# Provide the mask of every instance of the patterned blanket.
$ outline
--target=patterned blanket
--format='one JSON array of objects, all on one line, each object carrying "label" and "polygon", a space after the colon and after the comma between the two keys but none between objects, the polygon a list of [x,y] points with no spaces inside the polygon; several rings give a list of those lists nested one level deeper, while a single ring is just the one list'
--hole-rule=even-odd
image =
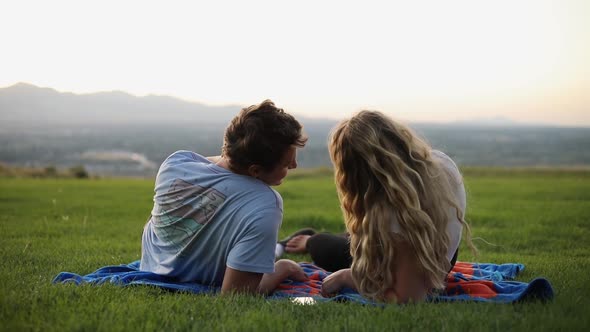
[{"label": "patterned blanket", "polygon": [[[509,303],[532,299],[549,300],[553,298],[554,294],[551,284],[545,278],[537,278],[528,283],[516,281],[512,281],[525,266],[521,264],[500,264],[458,262],[447,277],[447,286],[445,290],[429,297],[428,301],[435,302],[465,301]],[[139,270],[139,260],[126,265],[108,266],[101,268],[90,274],[82,276],[73,273],[63,272],[54,277],[53,283],[67,283],[100,285],[106,283],[121,285],[150,285],[174,291],[183,291],[195,293],[205,293],[218,292],[219,288],[193,283],[181,283],[167,277]],[[304,297],[312,297],[316,302],[333,301],[345,301],[373,305],[380,305],[362,297],[352,289],[344,289],[337,296],[330,298],[325,298],[320,295],[322,281],[330,273],[312,264],[306,263],[300,263],[309,278],[307,282],[298,282],[286,279],[269,298],[278,299]]]}]

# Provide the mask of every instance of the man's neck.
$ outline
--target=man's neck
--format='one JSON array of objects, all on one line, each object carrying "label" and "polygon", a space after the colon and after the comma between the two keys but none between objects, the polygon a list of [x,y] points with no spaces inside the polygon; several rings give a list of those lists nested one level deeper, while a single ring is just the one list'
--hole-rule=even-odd
[{"label": "man's neck", "polygon": [[220,156],[216,157],[209,157],[207,158],[218,166],[228,170],[234,173],[242,175],[250,176],[251,175],[246,172],[241,172],[231,168],[230,165],[229,161],[224,157]]}]

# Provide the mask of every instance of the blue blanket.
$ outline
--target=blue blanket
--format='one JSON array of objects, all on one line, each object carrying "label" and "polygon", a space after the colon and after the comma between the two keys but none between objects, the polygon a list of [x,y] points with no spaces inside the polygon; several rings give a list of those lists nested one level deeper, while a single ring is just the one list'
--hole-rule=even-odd
[{"label": "blue blanket", "polygon": [[[435,302],[466,301],[508,303],[532,299],[548,300],[553,298],[554,293],[549,281],[543,278],[534,279],[530,283],[511,281],[525,267],[521,264],[487,264],[458,262],[447,277],[447,286],[445,290],[429,297],[428,301]],[[65,283],[101,285],[107,283],[125,286],[130,285],[149,285],[173,291],[181,291],[195,293],[214,293],[219,291],[218,287],[207,286],[196,283],[184,283],[178,282],[171,278],[139,270],[139,260],[126,265],[112,266],[103,267],[90,274],[82,276],[74,273],[62,272],[54,278],[53,283]],[[311,297],[317,302],[328,301],[346,301],[372,305],[379,305],[364,298],[351,289],[344,289],[337,296],[330,298],[325,298],[320,295],[322,281],[330,273],[312,264],[306,263],[300,263],[309,278],[307,282],[298,282],[286,279],[269,298],[278,299],[282,298]]]}]

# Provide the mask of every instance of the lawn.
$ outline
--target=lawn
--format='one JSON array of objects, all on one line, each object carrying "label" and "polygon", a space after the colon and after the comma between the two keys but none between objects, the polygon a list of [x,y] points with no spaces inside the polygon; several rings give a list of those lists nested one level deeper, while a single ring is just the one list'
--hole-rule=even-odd
[{"label": "lawn", "polygon": [[[527,265],[518,280],[527,281],[540,276],[549,278],[556,292],[556,298],[548,303],[533,302],[512,304],[453,303],[423,304],[380,308],[343,303],[322,303],[312,306],[295,305],[290,302],[245,296],[224,297],[167,292],[149,287],[137,287],[52,285],[51,279],[62,270],[84,274],[106,265],[127,263],[140,258],[142,228],[150,212],[154,180],[120,179],[0,179],[0,330],[106,330],[110,331],[137,330],[319,330],[326,331],[359,330],[588,330],[590,301],[590,171],[467,169],[465,175],[468,194],[468,219],[472,226],[479,256],[474,257],[463,247],[459,260],[500,263],[517,262]],[[344,231],[332,177],[326,170],[292,174],[279,189],[284,199],[285,211],[281,237],[301,227],[313,227],[319,230]],[[306,260],[306,256],[290,256],[297,260]]]}]

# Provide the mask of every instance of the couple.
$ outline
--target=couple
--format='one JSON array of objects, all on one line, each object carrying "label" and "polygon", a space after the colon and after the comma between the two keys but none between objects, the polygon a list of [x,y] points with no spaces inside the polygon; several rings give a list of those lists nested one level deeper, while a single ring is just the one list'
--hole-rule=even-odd
[{"label": "couple", "polygon": [[[455,262],[463,226],[468,227],[464,219],[466,205],[464,188],[459,170],[450,158],[441,152],[433,150],[406,127],[378,112],[362,111],[349,119],[343,121],[332,131],[329,142],[329,152],[334,165],[336,184],[347,232],[346,236],[300,232],[286,241],[287,251],[309,251],[318,265],[334,266],[333,262],[342,262],[335,272],[323,281],[323,296],[335,295],[342,287],[354,288],[368,298],[380,301],[401,303],[423,300],[431,290],[443,288],[445,276]],[[156,178],[153,210],[143,232],[141,270],[173,277],[182,282],[194,282],[221,287],[221,293],[238,292],[256,294],[269,294],[286,278],[303,281],[307,278],[297,263],[286,259],[275,260],[275,248],[283,211],[282,197],[270,186],[280,185],[290,169],[297,168],[296,153],[307,141],[297,120],[268,100],[243,109],[226,128],[221,157],[206,157],[187,151],[177,151],[163,162]],[[324,245],[312,246],[316,237],[329,237],[331,241],[319,241]]]}]

